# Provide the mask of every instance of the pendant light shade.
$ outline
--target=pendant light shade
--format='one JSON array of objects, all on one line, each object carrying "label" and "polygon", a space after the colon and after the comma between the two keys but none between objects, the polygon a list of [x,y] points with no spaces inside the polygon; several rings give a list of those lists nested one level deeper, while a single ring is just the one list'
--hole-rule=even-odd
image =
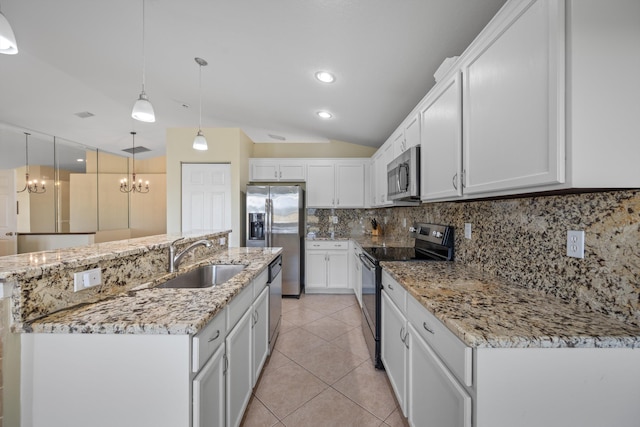
[{"label": "pendant light shade", "polygon": [[131,117],[139,121],[152,123],[155,122],[155,115],[153,107],[148,98],[145,92],[146,63],[145,50],[145,3],[144,0],[142,2],[142,60],[143,64],[142,83],[142,90],[138,98],[133,107]]},{"label": "pendant light shade", "polygon": [[0,53],[5,54],[17,54],[18,50],[16,41],[15,36],[11,27],[8,21],[4,15],[0,11]]},{"label": "pendant light shade", "polygon": [[132,117],[137,120],[144,122],[155,122],[155,116],[152,104],[150,102],[146,94],[143,89],[138,99],[135,103],[132,112]]},{"label": "pendant light shade", "polygon": [[205,137],[202,132],[201,126],[202,118],[202,79],[201,77],[202,67],[208,65],[207,61],[196,56],[195,61],[199,66],[199,130],[193,142],[193,149],[203,151],[208,150],[208,145]]}]

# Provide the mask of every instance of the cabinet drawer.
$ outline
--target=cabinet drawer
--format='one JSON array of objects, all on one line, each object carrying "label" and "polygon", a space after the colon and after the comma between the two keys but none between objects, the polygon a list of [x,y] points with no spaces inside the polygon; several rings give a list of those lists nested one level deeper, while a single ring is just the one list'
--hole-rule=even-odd
[{"label": "cabinet drawer", "polygon": [[218,313],[200,332],[193,336],[192,345],[193,345],[192,358],[192,372],[198,372],[201,368],[221,344],[223,344],[226,334],[226,307],[222,312]]},{"label": "cabinet drawer", "polygon": [[472,348],[467,346],[457,337],[440,321],[414,298],[409,295],[408,300],[407,316],[409,321],[420,335],[432,348],[453,373],[459,381],[468,386],[472,386]]},{"label": "cabinet drawer", "polygon": [[382,287],[397,306],[403,313],[406,313],[406,309],[407,291],[399,284],[384,270],[382,272]]},{"label": "cabinet drawer", "polygon": [[254,280],[253,291],[253,295],[254,299],[258,297],[262,291],[266,286],[268,281],[268,268],[265,268]]},{"label": "cabinet drawer", "polygon": [[322,241],[320,240],[316,240],[312,241],[306,241],[306,249],[315,250],[338,250],[342,249],[347,250],[349,247],[349,240],[343,240],[339,241],[333,240]]},{"label": "cabinet drawer", "polygon": [[231,300],[227,307],[227,331],[232,329],[252,304],[254,291],[253,292],[254,283],[253,281],[248,285],[237,295]]}]

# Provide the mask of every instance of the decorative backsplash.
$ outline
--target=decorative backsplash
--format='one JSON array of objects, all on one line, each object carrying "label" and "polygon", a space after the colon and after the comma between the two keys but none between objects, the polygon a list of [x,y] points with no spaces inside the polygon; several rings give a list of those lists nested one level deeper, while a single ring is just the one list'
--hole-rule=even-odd
[{"label": "decorative backsplash", "polygon": [[[327,238],[333,230],[336,238],[362,235],[362,222],[365,233],[371,233],[371,219],[375,218],[382,226],[384,237],[396,240],[408,237],[408,227],[415,222],[429,222],[453,225],[455,229],[455,260],[505,278],[517,285],[541,290],[567,301],[572,301],[631,324],[640,325],[640,191],[634,190],[475,201],[430,203],[415,207],[346,210],[307,209],[307,231]],[[566,235],[568,230],[585,230],[585,259],[566,257]],[[472,223],[472,240],[464,239],[464,223]],[[335,215],[339,223],[333,224],[330,218]]]}]

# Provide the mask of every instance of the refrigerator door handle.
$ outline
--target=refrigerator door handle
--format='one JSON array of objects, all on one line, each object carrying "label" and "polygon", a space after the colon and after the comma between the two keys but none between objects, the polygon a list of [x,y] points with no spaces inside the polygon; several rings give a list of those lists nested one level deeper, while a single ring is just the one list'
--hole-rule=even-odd
[{"label": "refrigerator door handle", "polygon": [[272,235],[271,237],[272,227],[272,199],[265,199],[265,224],[266,228],[265,233],[266,247],[271,247],[271,241]]}]

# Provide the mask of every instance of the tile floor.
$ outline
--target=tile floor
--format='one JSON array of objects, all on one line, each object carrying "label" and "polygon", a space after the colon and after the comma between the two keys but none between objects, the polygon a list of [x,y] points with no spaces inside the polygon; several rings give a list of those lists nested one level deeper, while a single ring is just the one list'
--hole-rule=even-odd
[{"label": "tile floor", "polygon": [[306,427],[321,426],[364,426],[403,427],[408,425],[399,410],[385,373],[374,369],[363,337],[360,322],[360,310],[354,295],[302,295],[300,299],[283,298],[281,331],[273,353],[265,366],[247,409],[242,425],[246,427],[266,426]]}]

